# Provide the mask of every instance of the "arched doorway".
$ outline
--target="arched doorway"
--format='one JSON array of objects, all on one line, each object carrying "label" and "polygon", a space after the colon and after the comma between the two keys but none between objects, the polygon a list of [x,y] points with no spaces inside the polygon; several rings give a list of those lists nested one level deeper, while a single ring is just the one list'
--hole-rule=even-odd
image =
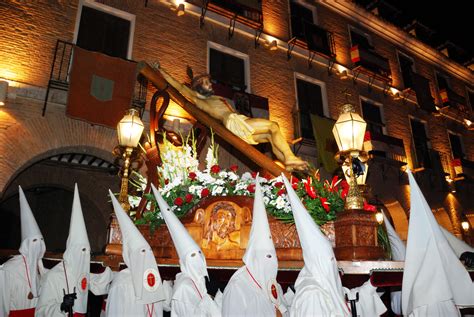
[{"label": "arched doorway", "polygon": [[108,195],[109,188],[114,192],[118,192],[119,179],[117,175],[117,167],[111,162],[93,155],[82,152],[56,154],[31,165],[19,173],[8,185],[0,202],[0,249],[18,249],[21,237],[20,226],[18,185],[22,186],[40,228],[45,238],[46,246],[48,251],[60,252],[64,250],[69,229],[69,224],[72,207],[74,184],[78,184],[81,203],[92,251],[96,253],[101,253],[106,243],[106,237],[110,214],[112,211]]}]

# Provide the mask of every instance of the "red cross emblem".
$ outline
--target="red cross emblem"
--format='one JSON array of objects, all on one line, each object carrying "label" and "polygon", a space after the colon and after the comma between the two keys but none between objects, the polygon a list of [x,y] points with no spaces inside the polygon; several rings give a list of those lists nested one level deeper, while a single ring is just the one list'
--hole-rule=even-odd
[{"label": "red cross emblem", "polygon": [[156,281],[155,278],[155,277],[153,273],[149,273],[147,276],[147,282],[150,287],[153,287],[154,286]]}]

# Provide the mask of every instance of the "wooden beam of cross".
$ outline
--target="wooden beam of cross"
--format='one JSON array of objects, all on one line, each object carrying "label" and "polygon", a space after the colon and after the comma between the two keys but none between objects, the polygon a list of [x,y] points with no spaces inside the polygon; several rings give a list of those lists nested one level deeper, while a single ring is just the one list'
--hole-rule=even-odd
[{"label": "wooden beam of cross", "polygon": [[175,102],[202,124],[208,128],[212,128],[213,131],[224,140],[241,152],[245,156],[257,165],[271,174],[277,176],[284,172],[289,177],[290,173],[285,170],[275,163],[270,158],[263,154],[251,145],[250,145],[231,132],[217,120],[198,108],[174,88],[169,85],[160,72],[155,70],[145,62],[142,61],[137,64],[137,71],[149,80],[158,90],[166,90]]}]

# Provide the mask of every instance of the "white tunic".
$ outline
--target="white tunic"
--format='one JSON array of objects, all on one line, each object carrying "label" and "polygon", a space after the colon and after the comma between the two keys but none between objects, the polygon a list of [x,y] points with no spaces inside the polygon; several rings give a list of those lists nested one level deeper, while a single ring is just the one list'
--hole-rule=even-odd
[{"label": "white tunic", "polygon": [[228,316],[276,316],[276,309],[266,293],[265,289],[260,289],[247,271],[245,265],[238,270],[234,274],[230,280],[224,291],[223,299],[222,316]]},{"label": "white tunic", "polygon": [[186,273],[177,273],[174,286],[171,305],[171,316],[181,317],[192,316],[208,316],[217,317],[221,316],[220,309],[207,292],[206,287],[199,287]]},{"label": "white tunic", "polygon": [[338,316],[349,316],[346,312],[338,310],[335,308],[332,296],[315,278],[307,276],[309,277],[298,278],[299,281],[296,287],[296,290],[290,310],[290,317],[321,316],[333,317]]},{"label": "white tunic", "polygon": [[[35,314],[36,317],[63,317],[68,315],[60,310],[60,306],[63,300],[64,295],[63,290],[67,291],[66,282],[63,264],[60,262],[45,275],[41,282],[41,291]],[[107,267],[104,273],[98,274],[90,274],[91,281],[85,290],[82,290],[82,285],[75,285],[69,281],[69,292],[73,292],[75,286],[76,289],[77,297],[76,301],[88,296],[88,289],[96,295],[102,295],[108,291],[108,286],[112,278],[112,271]]]},{"label": "white tunic", "polygon": [[127,268],[119,272],[115,277],[110,288],[107,301],[106,312],[106,316],[115,317],[159,317],[163,316],[163,303],[162,301],[151,304],[146,304],[138,303],[135,299],[135,292],[133,286],[131,271]]},{"label": "white tunic", "polygon": [[[28,299],[28,294],[31,293],[25,266],[22,255],[16,255],[1,266],[0,267],[0,316],[8,316],[10,311],[28,309],[36,307],[38,298]],[[39,285],[39,278],[36,284]]]}]

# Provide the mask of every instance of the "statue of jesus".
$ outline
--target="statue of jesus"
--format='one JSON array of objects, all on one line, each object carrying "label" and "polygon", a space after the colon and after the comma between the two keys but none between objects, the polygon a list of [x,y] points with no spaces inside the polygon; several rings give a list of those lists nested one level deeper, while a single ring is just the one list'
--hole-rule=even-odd
[{"label": "statue of jesus", "polygon": [[159,71],[169,84],[176,89],[186,98],[193,103],[199,108],[214,118],[222,122],[226,128],[246,142],[250,144],[256,144],[270,142],[274,153],[278,160],[284,163],[285,167],[289,171],[297,170],[304,171],[308,169],[308,163],[295,155],[283,136],[277,123],[268,119],[258,118],[250,118],[236,112],[228,102],[224,98],[214,95],[209,75],[204,75],[193,77],[191,88],[185,85],[180,83],[160,67]]}]

